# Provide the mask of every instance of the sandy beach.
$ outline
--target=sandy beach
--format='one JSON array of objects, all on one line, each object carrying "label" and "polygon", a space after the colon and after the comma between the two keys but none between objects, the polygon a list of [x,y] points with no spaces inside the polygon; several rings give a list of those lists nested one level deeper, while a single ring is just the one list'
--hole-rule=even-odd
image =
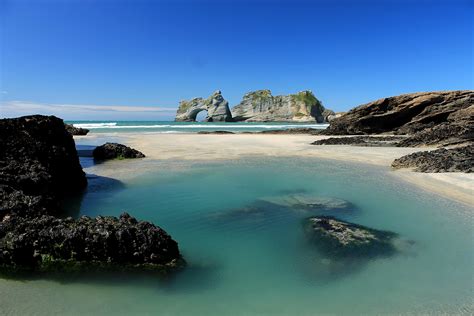
[{"label": "sandy beach", "polygon": [[[144,152],[150,160],[187,160],[208,161],[226,159],[237,159],[247,157],[298,157],[332,159],[383,166],[387,167],[389,175],[402,179],[421,188],[468,205],[474,205],[474,175],[463,173],[425,173],[413,172],[406,169],[392,171],[390,166],[393,160],[407,154],[425,149],[427,148],[367,147],[361,147],[341,145],[325,146],[314,146],[309,143],[327,136],[298,135],[244,134],[207,135],[193,134],[124,133],[104,134],[94,134],[84,137],[75,137],[84,143],[89,139],[94,139],[97,143],[101,138],[118,137],[123,143]],[[93,171],[100,171],[103,176],[120,177],[116,168],[101,168]],[[141,171],[146,172],[146,166]]]}]

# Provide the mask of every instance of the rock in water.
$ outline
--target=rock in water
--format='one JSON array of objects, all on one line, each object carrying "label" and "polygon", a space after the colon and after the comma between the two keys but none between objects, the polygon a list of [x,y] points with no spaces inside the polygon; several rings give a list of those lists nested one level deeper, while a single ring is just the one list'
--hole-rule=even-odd
[{"label": "rock in water", "polygon": [[322,104],[314,95],[311,91],[303,91],[296,94],[292,94],[285,96],[272,96],[271,90],[260,90],[245,94],[241,103],[232,108],[232,114],[235,121],[271,122],[271,121],[284,122],[315,122],[322,123],[326,121],[327,117],[331,116],[334,113],[325,109]]},{"label": "rock in water", "polygon": [[353,207],[351,203],[345,200],[336,198],[315,196],[314,194],[297,193],[293,194],[262,198],[262,200],[268,202],[285,207],[294,211],[301,211],[306,212],[319,211],[323,212],[326,211],[336,211],[340,210],[344,211],[348,211]]},{"label": "rock in water", "polygon": [[92,154],[94,158],[98,160],[117,159],[143,158],[146,156],[139,151],[118,143],[106,143],[100,146],[99,146],[94,149]]},{"label": "rock in water", "polygon": [[327,216],[318,216],[316,217],[311,217],[305,220],[304,225],[305,231],[310,240],[322,254],[332,260],[341,259],[367,259],[377,257],[390,256],[396,252],[395,241],[398,235],[391,232],[372,229],[367,227],[339,220],[333,217]]},{"label": "rock in water", "polygon": [[16,213],[22,215],[47,214],[55,214],[58,210],[58,200],[66,195],[81,191],[88,183],[80,165],[72,136],[68,133],[62,120],[53,116],[34,115],[11,119],[0,119],[0,218],[9,213]]},{"label": "rock in water", "polygon": [[192,122],[196,121],[197,114],[202,111],[207,111],[207,116],[205,121],[210,122],[231,122],[233,121],[231,112],[229,108],[228,102],[224,99],[220,90],[214,92],[210,97],[204,100],[203,98],[195,98],[189,101],[181,101],[178,108],[176,116],[175,121],[179,121]]},{"label": "rock in water", "polygon": [[431,172],[435,173],[440,172],[468,172],[466,173],[474,172],[474,145],[470,145],[466,146],[447,149],[443,148],[431,151],[425,151],[413,153],[394,160],[392,167],[397,169],[402,168],[416,168],[413,170],[420,172]]},{"label": "rock in water", "polygon": [[66,195],[78,192],[86,187],[87,181],[80,165],[72,136],[68,133],[62,120],[52,116],[35,115],[20,118],[0,120],[0,271],[9,274],[26,270],[36,272],[49,271],[53,272],[121,270],[148,270],[164,272],[178,268],[184,264],[176,242],[164,231],[151,223],[138,221],[124,213],[120,218],[106,217],[71,219],[62,219],[51,215],[62,215],[66,213],[59,206],[61,201]]},{"label": "rock in water", "polygon": [[139,221],[125,213],[118,218],[100,216],[94,219],[84,216],[76,220],[70,218],[62,219],[45,215],[34,219],[18,217],[6,218],[0,224],[0,266],[4,272],[19,272],[23,271],[54,272],[115,271],[149,271],[164,272],[178,268],[184,264],[179,251],[177,243],[162,229],[148,222]]},{"label": "rock in water", "polygon": [[400,134],[412,134],[448,121],[448,117],[457,111],[465,109],[474,104],[474,91],[448,91],[444,92],[428,92],[407,94],[385,98],[359,106],[351,110],[340,117],[332,120],[325,134],[341,135],[354,134],[371,134],[389,132]]},{"label": "rock in water", "polygon": [[89,130],[84,128],[76,127],[73,125],[69,124],[65,124],[66,129],[71,135],[76,136],[83,136],[88,134]]}]

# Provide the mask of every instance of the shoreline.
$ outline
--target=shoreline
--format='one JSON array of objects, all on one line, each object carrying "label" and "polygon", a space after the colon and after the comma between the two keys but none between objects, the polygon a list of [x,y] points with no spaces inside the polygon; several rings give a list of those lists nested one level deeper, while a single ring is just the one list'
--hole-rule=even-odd
[{"label": "shoreline", "polygon": [[[406,148],[402,147],[363,147],[344,145],[310,145],[314,141],[331,137],[332,136],[312,135],[238,134],[227,134],[223,135],[187,133],[168,134],[156,133],[128,133],[102,133],[85,136],[73,137],[81,144],[87,144],[88,139],[96,143],[102,139],[118,138],[123,143],[144,153],[150,159],[159,161],[172,160],[212,161],[252,157],[293,157],[316,158],[335,160],[381,166],[389,168],[393,160],[400,157],[414,152],[426,150],[431,147]],[[462,173],[425,173],[415,172],[407,169],[387,170],[388,174],[422,189],[469,206],[474,206],[474,174]]]}]

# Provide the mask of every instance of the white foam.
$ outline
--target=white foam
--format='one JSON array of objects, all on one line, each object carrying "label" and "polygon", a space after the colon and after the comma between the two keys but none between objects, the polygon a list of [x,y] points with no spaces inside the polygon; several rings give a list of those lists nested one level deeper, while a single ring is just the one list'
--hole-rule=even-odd
[{"label": "white foam", "polygon": [[109,128],[117,125],[117,123],[115,122],[109,122],[107,123],[77,123],[73,124],[74,127],[85,128]]},{"label": "white foam", "polygon": [[231,123],[230,124],[216,125],[199,124],[187,125],[171,125],[167,124],[159,125],[117,125],[117,123],[83,123],[79,124],[72,124],[76,127],[79,127],[93,129],[150,129],[154,128],[156,129],[160,128],[181,129],[225,129],[223,130],[232,129],[276,129],[299,128],[310,128],[323,129],[330,125],[326,124],[298,124],[276,125],[235,125]]}]

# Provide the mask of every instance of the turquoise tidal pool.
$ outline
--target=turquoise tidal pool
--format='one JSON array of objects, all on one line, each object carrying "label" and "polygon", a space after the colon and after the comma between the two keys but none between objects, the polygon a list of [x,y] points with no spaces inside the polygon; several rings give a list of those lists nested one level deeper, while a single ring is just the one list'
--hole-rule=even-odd
[{"label": "turquoise tidal pool", "polygon": [[[122,161],[113,163],[129,168],[146,164],[149,171],[117,181],[100,177],[89,176],[89,189],[75,207],[77,215],[118,215],[125,210],[138,219],[151,221],[163,228],[177,241],[188,266],[185,270],[167,278],[144,276],[119,276],[115,278],[60,280],[0,280],[0,314],[25,315],[264,315],[315,315],[470,314],[474,313],[473,292],[473,208],[425,192],[392,176],[387,168],[308,158],[255,158],[232,161],[198,162],[186,161]],[[411,243],[392,256],[373,259],[356,266],[344,265],[335,272],[327,268],[333,263],[317,251],[304,235],[303,220],[312,215],[333,215],[343,220],[376,229],[394,232]],[[296,194],[327,199],[342,199],[349,203],[348,208],[334,212],[329,209],[316,211],[274,209],[262,202]]]}]

